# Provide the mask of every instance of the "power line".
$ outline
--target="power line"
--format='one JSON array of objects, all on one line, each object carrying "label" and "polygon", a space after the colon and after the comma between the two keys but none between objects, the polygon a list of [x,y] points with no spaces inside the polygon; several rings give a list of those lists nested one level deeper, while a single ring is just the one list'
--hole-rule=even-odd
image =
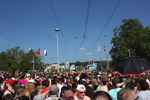
[{"label": "power line", "polygon": [[82,40],[79,46],[72,59],[74,59],[74,58],[77,54],[83,43],[86,37],[87,26],[88,24],[88,19],[90,10],[91,0],[88,0],[87,13],[86,17],[85,24],[84,32]]},{"label": "power line", "polygon": [[[34,28],[26,24],[18,22],[13,18],[9,16],[1,11],[0,12],[1,12],[0,15],[1,16],[5,18],[16,25],[17,26],[29,31],[33,33],[34,31],[40,33],[42,35],[47,36],[47,34],[43,32],[41,32],[41,31]],[[3,13],[3,14],[2,15],[2,13]]]},{"label": "power line", "polygon": [[66,57],[66,40],[63,33],[62,29],[60,25],[55,11],[52,3],[51,0],[49,0],[49,2],[51,6],[53,12],[57,23],[59,27],[63,37],[65,44],[65,59]]},{"label": "power line", "polygon": [[[119,5],[121,1],[122,0],[119,0],[117,4],[112,12],[104,26],[100,32],[97,38],[89,48],[86,52],[83,53],[85,53],[91,49],[96,43],[99,39],[101,35],[107,26],[112,17]],[[82,57],[81,55],[80,59]]]},{"label": "power line", "polygon": [[[48,36],[49,37],[46,33],[41,32],[40,30],[36,30],[34,29],[30,26],[23,23],[18,22],[13,18],[5,14],[2,14],[2,11],[0,11],[1,12],[0,15],[1,16],[5,18],[19,27],[20,27],[33,33],[35,31],[39,33],[40,33],[40,35]],[[51,39],[49,39],[51,43],[53,49],[55,52],[54,47],[52,43]]]}]

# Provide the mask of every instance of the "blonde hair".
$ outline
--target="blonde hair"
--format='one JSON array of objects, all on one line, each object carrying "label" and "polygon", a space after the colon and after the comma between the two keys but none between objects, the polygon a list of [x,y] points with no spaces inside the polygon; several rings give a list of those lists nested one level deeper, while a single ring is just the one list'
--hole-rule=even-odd
[{"label": "blonde hair", "polygon": [[30,92],[28,93],[32,93],[35,89],[35,84],[32,82],[28,82],[27,85],[27,90]]}]

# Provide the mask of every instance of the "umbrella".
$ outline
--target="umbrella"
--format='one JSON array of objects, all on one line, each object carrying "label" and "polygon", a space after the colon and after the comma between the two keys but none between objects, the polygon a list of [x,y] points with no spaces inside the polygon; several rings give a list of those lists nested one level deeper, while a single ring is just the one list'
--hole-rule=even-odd
[{"label": "umbrella", "polygon": [[147,58],[132,57],[129,57],[121,59],[118,63],[117,63],[115,68],[114,71],[116,71],[123,75],[140,75],[144,73],[145,72],[150,70],[150,60],[146,59]]}]

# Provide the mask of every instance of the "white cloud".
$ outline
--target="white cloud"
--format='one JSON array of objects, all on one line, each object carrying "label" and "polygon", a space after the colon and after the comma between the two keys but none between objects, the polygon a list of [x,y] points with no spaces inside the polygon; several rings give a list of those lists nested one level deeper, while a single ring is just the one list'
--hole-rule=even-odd
[{"label": "white cloud", "polygon": [[80,48],[79,50],[84,51],[88,50],[85,48]]},{"label": "white cloud", "polygon": [[0,43],[7,43],[9,41],[5,40],[0,39]]},{"label": "white cloud", "polygon": [[93,53],[86,53],[83,55],[93,55]]}]

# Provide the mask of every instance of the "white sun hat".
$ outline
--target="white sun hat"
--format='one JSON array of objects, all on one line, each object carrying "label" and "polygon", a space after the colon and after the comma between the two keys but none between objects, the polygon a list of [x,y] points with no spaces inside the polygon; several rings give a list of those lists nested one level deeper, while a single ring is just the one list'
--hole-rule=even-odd
[{"label": "white sun hat", "polygon": [[86,89],[84,85],[82,84],[78,84],[77,89],[77,90],[81,91],[85,91]]}]

